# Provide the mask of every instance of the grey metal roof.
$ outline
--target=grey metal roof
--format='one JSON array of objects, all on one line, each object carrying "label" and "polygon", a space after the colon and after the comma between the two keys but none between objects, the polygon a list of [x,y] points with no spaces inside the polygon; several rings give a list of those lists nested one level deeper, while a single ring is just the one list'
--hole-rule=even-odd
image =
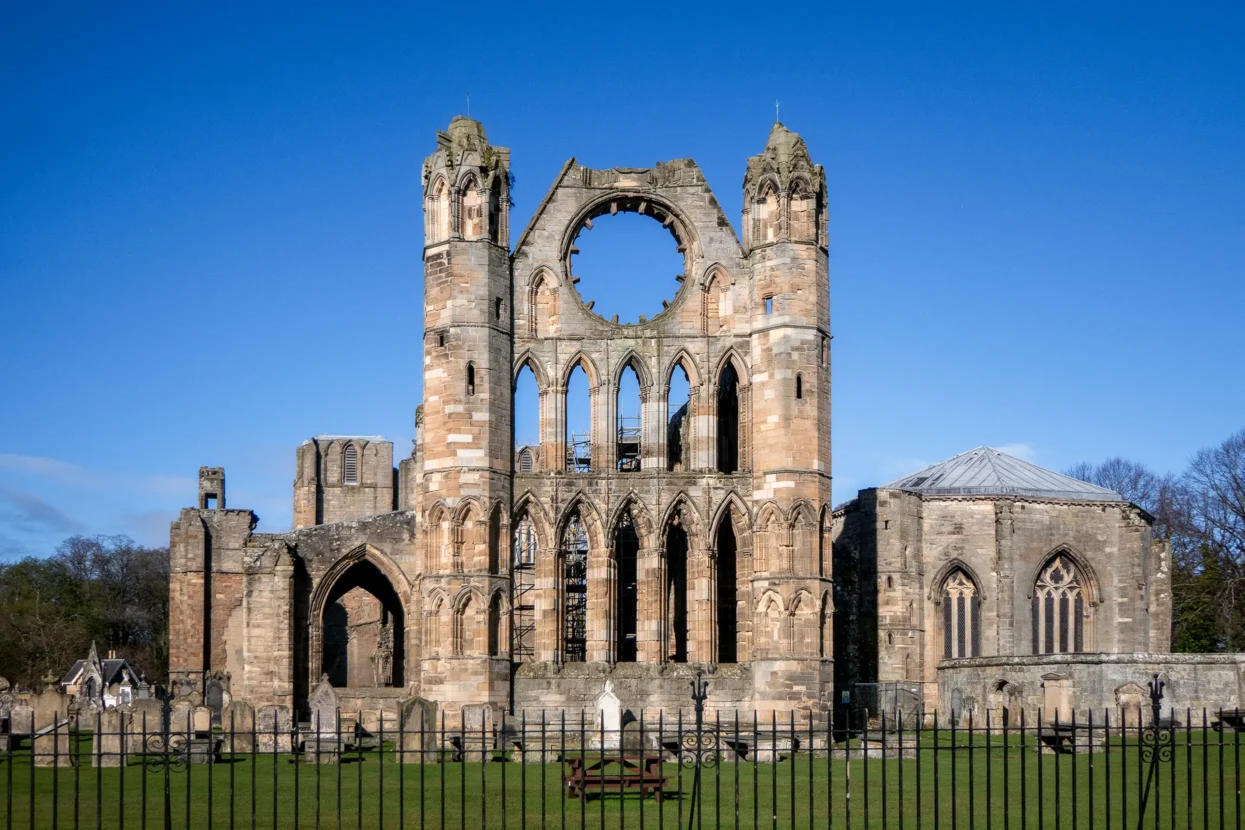
[{"label": "grey metal roof", "polygon": [[993,448],[983,446],[955,456],[888,483],[883,487],[931,495],[1016,495],[1075,500],[1126,501],[1118,492],[1063,475],[1009,455]]}]

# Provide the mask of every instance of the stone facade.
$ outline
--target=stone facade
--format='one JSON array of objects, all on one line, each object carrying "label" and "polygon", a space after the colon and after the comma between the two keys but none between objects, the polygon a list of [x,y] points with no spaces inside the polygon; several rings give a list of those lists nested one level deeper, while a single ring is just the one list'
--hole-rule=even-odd
[{"label": "stone facade", "polygon": [[1095,723],[1124,723],[1129,726],[1149,723],[1149,696],[1147,684],[1157,673],[1164,682],[1162,709],[1165,718],[1170,710],[1178,722],[1201,725],[1204,710],[1209,723],[1220,711],[1240,708],[1245,700],[1245,654],[1182,654],[1160,653],[1111,654],[1107,653],[971,658],[946,661],[938,670],[939,716],[965,723],[971,714],[976,725],[983,725],[988,710],[993,724],[1017,726],[1022,708],[1029,725],[1040,711],[1043,720],[1088,722],[1088,711],[1092,710]]},{"label": "stone facade", "polygon": [[[867,489],[834,512],[834,551],[837,597],[837,684],[845,689],[874,683],[898,685],[927,709],[946,705],[939,665],[948,659],[1081,654],[1098,656],[1169,650],[1171,624],[1170,548],[1152,534],[1153,518],[1118,495],[1069,479],[1059,484],[1065,491],[1041,491],[1023,481],[969,488],[924,488],[917,473],[895,486]],[[943,463],[989,454],[1036,478],[1058,476],[984,447]]]},{"label": "stone facade", "polygon": [[[198,506],[183,511],[171,529],[171,670],[175,680],[226,671],[234,699],[301,709],[322,672],[352,690],[340,699],[393,699],[383,687],[426,698],[452,726],[467,712],[589,707],[611,678],[624,707],[687,705],[687,679],[696,668],[711,674],[710,707],[789,711],[823,708],[832,683],[830,513],[830,363],[828,233],[825,176],[798,136],[776,123],[762,153],[746,161],[742,244],[694,162],[680,159],[647,169],[592,170],[568,160],[512,252],[509,248],[510,151],[490,145],[479,123],[456,117],[425,163],[423,403],[416,414],[416,447],[393,469],[391,444],[372,437],[317,437],[298,448],[294,499],[295,531],[257,535],[254,513],[224,508],[224,471],[203,467]],[[597,316],[574,288],[575,240],[601,216],[622,211],[646,215],[666,228],[685,259],[679,292],[660,315],[630,326]],[[513,434],[513,388],[522,369],[530,368],[540,388],[540,443],[518,459]],[[566,386],[577,367],[589,377],[592,427],[584,442],[568,442]],[[618,380],[628,368],[640,379],[639,431],[624,438],[618,427]],[[669,382],[676,369],[687,374],[691,397],[682,414],[668,411]]]}]

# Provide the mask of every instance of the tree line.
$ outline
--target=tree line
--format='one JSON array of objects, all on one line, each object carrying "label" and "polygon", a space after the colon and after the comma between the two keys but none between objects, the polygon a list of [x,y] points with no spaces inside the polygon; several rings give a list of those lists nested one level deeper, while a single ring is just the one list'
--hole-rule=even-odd
[{"label": "tree line", "polygon": [[1172,546],[1173,650],[1181,652],[1245,652],[1245,428],[1216,446],[1199,451],[1181,474],[1158,474],[1136,462],[1115,457],[1097,465],[1082,462],[1066,471],[1068,475],[1114,490],[1155,516],[1154,535],[1170,540]]},{"label": "tree line", "polygon": [[144,547],[125,536],[75,536],[65,540],[51,557],[28,557],[17,562],[0,564],[0,675],[16,685],[33,688],[49,673],[59,679],[76,660],[85,658],[92,641],[96,642],[101,658],[113,649],[154,682],[164,682],[168,661],[169,549]]}]

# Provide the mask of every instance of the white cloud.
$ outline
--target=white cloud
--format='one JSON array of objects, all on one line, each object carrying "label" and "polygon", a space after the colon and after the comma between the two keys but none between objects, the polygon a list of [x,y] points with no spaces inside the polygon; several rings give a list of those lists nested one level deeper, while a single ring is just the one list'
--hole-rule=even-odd
[{"label": "white cloud", "polygon": [[1022,442],[999,445],[995,448],[1004,453],[1031,463],[1036,463],[1037,452],[1031,445]]},{"label": "white cloud", "polygon": [[7,470],[27,475],[51,479],[60,483],[75,486],[86,486],[93,477],[86,469],[74,464],[46,457],[4,453],[0,453],[0,470]]}]

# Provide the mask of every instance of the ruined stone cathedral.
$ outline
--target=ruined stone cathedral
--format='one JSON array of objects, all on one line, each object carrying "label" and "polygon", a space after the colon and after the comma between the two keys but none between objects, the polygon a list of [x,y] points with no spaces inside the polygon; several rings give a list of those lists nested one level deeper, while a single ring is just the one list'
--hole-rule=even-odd
[{"label": "ruined stone cathedral", "polygon": [[[458,116],[424,162],[424,403],[417,409],[414,450],[394,466],[393,445],[377,436],[316,436],[297,447],[291,532],[258,535],[252,511],[226,508],[224,470],[202,467],[198,502],[171,525],[170,679],[212,700],[233,699],[305,712],[310,692],[325,677],[343,709],[395,715],[409,704],[443,714],[448,725],[484,725],[503,712],[590,711],[607,688],[630,710],[686,707],[690,677],[705,672],[711,712],[822,714],[839,705],[963,714],[990,708],[1135,707],[1152,672],[1164,670],[1177,696],[1238,687],[1234,665],[1167,654],[1171,629],[1170,548],[1152,536],[1153,518],[1121,496],[982,447],[831,507],[831,366],[826,179],[799,136],[775,123],[762,151],[745,162],[740,240],[693,160],[595,171],[568,160],[511,250],[509,150],[491,145],[481,124]],[[679,292],[656,317],[628,325],[600,316],[576,289],[577,242],[602,216],[636,213],[667,229],[683,260]],[[529,370],[539,389],[539,439],[516,447],[513,401],[518,377]],[[568,385],[580,372],[587,378],[590,430],[569,430]],[[639,381],[639,417],[619,406],[620,381],[629,372]],[[687,402],[670,403],[675,373],[687,379]]]},{"label": "ruined stone cathedral", "polygon": [[[336,687],[342,706],[390,710],[414,696],[438,706],[451,724],[506,711],[591,708],[607,680],[628,709],[686,706],[689,677],[703,670],[711,681],[711,710],[821,711],[832,697],[830,331],[826,184],[800,136],[775,123],[764,149],[745,163],[741,242],[694,161],[685,158],[647,168],[588,169],[568,160],[511,250],[508,149],[491,146],[480,123],[458,116],[424,163],[424,402],[417,412],[415,449],[394,468],[393,444],[373,436],[316,436],[297,448],[293,531],[255,534],[256,516],[247,509],[226,509],[224,470],[202,467],[198,505],[182,512],[171,528],[171,674],[174,681],[227,690],[234,699],[302,708],[322,675]],[[622,211],[643,215],[668,230],[684,260],[680,290],[659,315],[632,325],[602,318],[578,294],[573,266],[577,238],[600,217]],[[539,443],[516,449],[513,425],[514,379],[529,368],[539,384]],[[587,435],[567,434],[567,378],[578,369],[589,379],[591,429]],[[641,415],[625,425],[617,404],[620,376],[629,369],[640,382]],[[671,413],[668,390],[676,370],[688,378],[688,404]]]}]

